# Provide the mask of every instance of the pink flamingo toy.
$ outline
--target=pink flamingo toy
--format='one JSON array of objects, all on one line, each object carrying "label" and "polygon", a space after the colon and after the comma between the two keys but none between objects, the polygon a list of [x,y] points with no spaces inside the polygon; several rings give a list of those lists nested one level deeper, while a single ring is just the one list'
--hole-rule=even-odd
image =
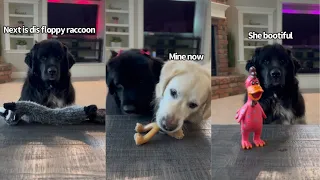
[{"label": "pink flamingo toy", "polygon": [[235,119],[239,122],[241,126],[241,131],[242,137],[241,144],[243,149],[251,149],[252,145],[249,140],[250,133],[253,132],[254,134],[253,142],[257,147],[261,147],[265,145],[265,142],[260,138],[262,133],[263,124],[263,120],[267,118],[261,106],[258,101],[261,98],[263,91],[256,74],[256,70],[254,66],[249,69],[249,75],[245,82],[245,86],[247,90],[248,97],[247,102],[237,111]]}]

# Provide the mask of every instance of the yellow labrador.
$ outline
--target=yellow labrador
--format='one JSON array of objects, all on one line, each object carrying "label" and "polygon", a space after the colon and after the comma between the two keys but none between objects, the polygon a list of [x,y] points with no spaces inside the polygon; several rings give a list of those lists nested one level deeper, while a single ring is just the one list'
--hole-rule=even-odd
[{"label": "yellow labrador", "polygon": [[163,65],[159,82],[156,86],[156,121],[161,130],[171,135],[177,136],[179,134],[179,138],[183,138],[183,134],[182,127],[185,121],[189,121],[193,123],[198,123],[209,118],[211,114],[211,74],[208,68],[195,62],[185,61],[169,61]]}]

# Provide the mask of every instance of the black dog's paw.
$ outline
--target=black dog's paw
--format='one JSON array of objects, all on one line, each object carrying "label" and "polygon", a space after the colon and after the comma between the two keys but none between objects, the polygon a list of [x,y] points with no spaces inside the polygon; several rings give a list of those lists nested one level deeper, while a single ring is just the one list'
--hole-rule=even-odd
[{"label": "black dog's paw", "polygon": [[106,110],[104,109],[98,109],[97,111],[97,115],[95,119],[94,120],[95,123],[101,124],[105,124],[106,112]]},{"label": "black dog's paw", "polygon": [[90,106],[85,106],[84,109],[85,113],[90,120],[92,120],[96,117],[98,108],[97,107],[96,105],[88,105]]},{"label": "black dog's paw", "polygon": [[84,110],[86,114],[87,115],[91,115],[96,114],[96,113],[98,109],[96,105],[88,105],[90,106],[86,106],[85,105]]},{"label": "black dog's paw", "polygon": [[15,111],[16,109],[16,103],[14,102],[10,102],[12,103],[5,103],[4,102],[3,107],[8,110]]}]

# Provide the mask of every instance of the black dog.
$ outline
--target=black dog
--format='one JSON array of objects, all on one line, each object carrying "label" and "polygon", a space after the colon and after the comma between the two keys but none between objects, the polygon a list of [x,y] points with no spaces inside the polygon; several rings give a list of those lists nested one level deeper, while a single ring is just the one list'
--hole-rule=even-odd
[{"label": "black dog", "polygon": [[48,40],[44,40],[36,43],[30,51],[30,52],[26,54],[25,61],[29,68],[28,71],[27,76],[23,85],[21,96],[19,100],[32,101],[50,108],[64,107],[64,106],[72,104],[75,102],[75,91],[71,82],[71,75],[69,71],[71,67],[75,64],[75,60],[69,51],[67,47],[57,40],[50,39]]},{"label": "black dog", "polygon": [[[297,59],[293,57],[290,50],[285,49],[282,45],[275,44],[273,45],[267,45],[260,48],[256,48],[252,59],[247,61],[246,70],[248,71],[251,66],[256,67],[257,72],[257,76],[259,79],[264,92],[259,102],[263,108],[268,118],[263,123],[270,124],[305,124],[305,104],[304,99],[299,89],[299,83],[296,77],[297,72],[301,67]],[[247,99],[247,94],[245,97],[245,103]]]},{"label": "black dog", "polygon": [[[153,111],[153,107],[151,102],[153,101],[155,87],[159,80],[161,69],[164,62],[160,59],[151,57],[145,50],[130,49],[132,50],[124,51],[120,53],[111,50],[112,55],[106,67],[106,81],[108,88],[108,92],[106,109],[109,110],[107,116],[115,113],[110,111],[110,109],[114,109],[120,114],[131,114],[148,115],[152,115]],[[114,101],[115,105],[108,103],[110,97],[112,97]]]}]

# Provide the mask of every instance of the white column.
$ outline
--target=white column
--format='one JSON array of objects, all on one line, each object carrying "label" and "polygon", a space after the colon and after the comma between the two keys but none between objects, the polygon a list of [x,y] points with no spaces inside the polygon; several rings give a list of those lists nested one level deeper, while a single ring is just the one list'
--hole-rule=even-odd
[{"label": "white column", "polygon": [[[272,14],[268,14],[268,32],[270,33],[274,31],[273,28],[273,15]],[[273,44],[274,42],[274,40],[270,39],[272,40],[268,40],[268,44]]]},{"label": "white column", "polygon": [[137,42],[137,47],[134,48],[144,48],[144,0],[136,0],[137,4],[137,11],[136,9],[135,14],[137,17],[137,22],[135,22],[136,26],[136,33],[137,35],[135,39]]},{"label": "white column", "polygon": [[238,48],[239,53],[239,57],[238,61],[245,61],[244,56],[244,42],[243,35],[244,37],[243,27],[244,29],[243,24],[243,13],[241,12],[239,13],[238,14],[238,30],[239,44],[238,42],[239,46],[239,50]]},{"label": "white column", "polygon": [[[9,4],[8,2],[4,2],[4,26],[9,26]],[[4,38],[5,42],[4,40],[5,44],[5,50],[9,50],[11,49],[10,46],[10,36],[9,34],[5,34],[4,36],[5,40]]]},{"label": "white column", "polygon": [[205,60],[207,61],[211,61],[211,55],[210,51],[211,47],[211,8],[210,4],[206,4],[206,8],[205,10],[206,14],[205,18],[206,18],[204,22],[205,22],[204,35],[204,37],[202,38],[204,42],[203,45],[204,49],[203,51],[205,55]]},{"label": "white column", "polygon": [[[41,0],[41,4],[42,4],[41,8],[42,14],[42,24],[39,26],[45,25],[45,26],[49,25],[47,23],[48,14],[47,13],[48,4],[47,0]],[[43,40],[47,39],[47,34],[41,34],[41,40]]]},{"label": "white column", "polygon": [[135,26],[134,17],[135,11],[134,4],[134,0],[128,0],[129,6],[128,8],[129,12],[129,18],[128,16],[129,24],[129,35],[128,39],[129,41],[129,45],[128,43],[129,48],[133,48],[134,46],[134,39],[135,41],[134,34],[134,24]]},{"label": "white column", "polygon": [[[39,6],[38,2],[36,3],[34,3],[33,6],[33,10],[34,14],[32,15],[34,15],[33,20],[33,25],[38,26],[39,22],[39,17],[38,10]],[[34,41],[39,41],[39,34],[35,34],[33,35],[34,37]]]}]

